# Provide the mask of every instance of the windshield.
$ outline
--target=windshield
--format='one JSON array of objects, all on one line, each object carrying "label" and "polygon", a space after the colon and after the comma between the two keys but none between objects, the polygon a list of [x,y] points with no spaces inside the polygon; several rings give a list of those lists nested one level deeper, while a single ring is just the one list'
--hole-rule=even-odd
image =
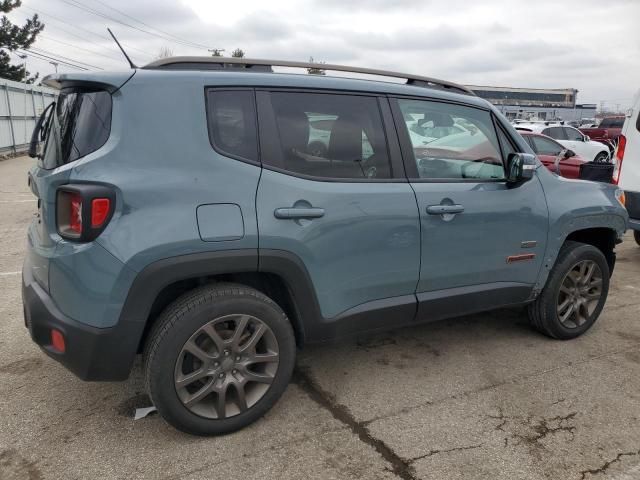
[{"label": "windshield", "polygon": [[42,162],[42,166],[46,169],[51,169],[76,160],[100,148],[107,140],[110,134],[112,103],[111,96],[108,92],[101,90],[63,90],[60,95],[55,106],[55,111],[49,122]]}]

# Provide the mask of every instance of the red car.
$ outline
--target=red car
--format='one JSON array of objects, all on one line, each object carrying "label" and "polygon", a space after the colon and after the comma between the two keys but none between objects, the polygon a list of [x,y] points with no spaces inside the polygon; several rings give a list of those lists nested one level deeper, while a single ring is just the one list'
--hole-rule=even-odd
[{"label": "red car", "polygon": [[589,136],[592,140],[601,142],[609,146],[610,150],[613,151],[616,145],[624,124],[625,118],[624,116],[612,116],[603,118],[598,126],[594,128],[578,128],[582,133]]},{"label": "red car", "polygon": [[524,131],[518,131],[532,148],[544,165],[553,172],[557,174],[555,163],[558,156],[564,149],[565,155],[559,161],[560,175],[567,178],[578,179],[579,175],[580,165],[588,161],[571,151],[567,149],[558,142],[548,136],[532,132]]}]

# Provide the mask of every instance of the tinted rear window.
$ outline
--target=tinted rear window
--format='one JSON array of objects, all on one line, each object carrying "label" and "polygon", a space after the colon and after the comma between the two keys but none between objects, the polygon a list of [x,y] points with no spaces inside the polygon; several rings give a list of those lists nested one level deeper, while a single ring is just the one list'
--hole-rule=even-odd
[{"label": "tinted rear window", "polygon": [[209,90],[207,97],[207,116],[210,140],[215,149],[221,153],[232,157],[254,161],[258,162],[258,149],[255,105],[254,100],[254,94],[252,90],[230,90],[226,91],[216,90]]},{"label": "tinted rear window", "polygon": [[112,103],[111,95],[107,92],[102,90],[93,91],[63,90],[59,96],[50,123],[43,158],[43,167],[49,169],[74,161],[95,151],[105,144],[109,137],[111,125]]},{"label": "tinted rear window", "polygon": [[615,117],[617,118],[604,118],[601,123],[600,122],[599,128],[622,128],[624,124],[624,117],[618,117],[620,118]]}]

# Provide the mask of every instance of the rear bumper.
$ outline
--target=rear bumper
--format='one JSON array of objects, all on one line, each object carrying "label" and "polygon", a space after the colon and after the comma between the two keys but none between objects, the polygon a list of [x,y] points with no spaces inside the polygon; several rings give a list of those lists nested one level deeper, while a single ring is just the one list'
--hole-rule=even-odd
[{"label": "rear bumper", "polygon": [[[50,297],[32,277],[30,262],[27,258],[23,267],[22,282],[22,294],[25,323],[35,343],[39,345],[45,353],[62,364],[83,380],[102,381],[127,380],[137,352],[138,342],[142,333],[142,325],[135,322],[120,322],[112,328],[95,328],[76,321],[61,313]],[[51,328],[59,330],[64,335],[66,348],[64,353],[59,353],[51,347]]]}]

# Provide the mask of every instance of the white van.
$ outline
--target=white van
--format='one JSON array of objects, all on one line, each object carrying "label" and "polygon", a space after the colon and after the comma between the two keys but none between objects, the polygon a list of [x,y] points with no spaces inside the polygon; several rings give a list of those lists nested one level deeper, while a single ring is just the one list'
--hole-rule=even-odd
[{"label": "white van", "polygon": [[634,100],[633,106],[627,113],[623,128],[615,154],[616,165],[614,170],[613,179],[625,192],[626,207],[630,216],[629,226],[633,229],[636,242],[640,245],[640,90]]}]

